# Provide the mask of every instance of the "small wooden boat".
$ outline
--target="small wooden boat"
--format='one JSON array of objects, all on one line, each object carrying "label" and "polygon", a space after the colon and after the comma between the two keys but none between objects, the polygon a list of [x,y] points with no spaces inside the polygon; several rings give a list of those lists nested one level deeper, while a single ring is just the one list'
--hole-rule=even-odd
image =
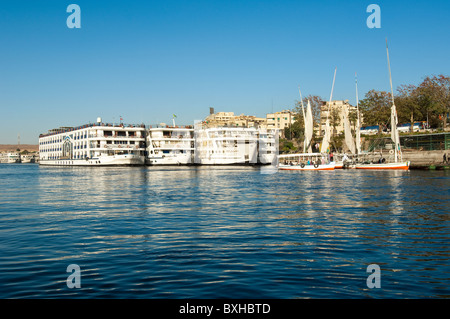
[{"label": "small wooden boat", "polygon": [[335,170],[335,162],[328,161],[328,154],[320,153],[300,153],[296,154],[278,155],[279,163],[278,168],[281,170],[300,170],[304,171],[323,170]]}]

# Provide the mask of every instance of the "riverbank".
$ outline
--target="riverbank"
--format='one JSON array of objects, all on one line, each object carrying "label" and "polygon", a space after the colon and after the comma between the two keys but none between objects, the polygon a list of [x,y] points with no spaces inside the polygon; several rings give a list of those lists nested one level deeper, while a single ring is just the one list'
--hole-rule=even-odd
[{"label": "riverbank", "polygon": [[410,169],[424,169],[435,170],[450,169],[450,161],[449,159],[446,164],[443,160],[445,154],[447,154],[447,159],[450,155],[450,150],[419,151],[421,150],[403,150],[403,160],[410,161]]},{"label": "riverbank", "polygon": [[[450,151],[450,150],[440,150],[428,151],[408,149],[403,149],[403,160],[411,162],[410,169],[440,170],[450,170],[450,159],[449,159],[447,163],[443,163],[443,158],[444,154],[447,154],[447,158],[450,158]],[[8,152],[13,152],[19,147],[16,145],[0,145],[0,153]],[[35,152],[39,150],[39,145],[24,145],[20,145],[21,151],[26,150],[30,152]]]}]

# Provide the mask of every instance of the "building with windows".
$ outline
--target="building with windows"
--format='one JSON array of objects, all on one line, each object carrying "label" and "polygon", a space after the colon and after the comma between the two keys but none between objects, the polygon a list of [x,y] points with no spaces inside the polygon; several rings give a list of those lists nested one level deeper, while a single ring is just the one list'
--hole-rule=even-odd
[{"label": "building with windows", "polygon": [[290,110],[284,110],[280,112],[270,113],[266,115],[266,125],[267,129],[278,129],[279,131],[280,137],[284,137],[284,129],[291,126],[295,121],[296,119],[295,120],[296,113]]},{"label": "building with windows", "polygon": [[[344,112],[348,112],[348,116],[351,128],[353,130],[355,129],[356,121],[356,113],[357,109],[356,106],[350,105],[348,100],[335,100],[330,102],[324,102],[321,108],[320,135],[323,136],[324,134],[326,122],[327,118],[328,118],[330,126],[334,135],[338,135],[344,132]],[[360,112],[360,122],[362,125],[362,115]]]},{"label": "building with windows", "polygon": [[240,115],[235,115],[234,112],[220,112],[214,113],[209,115],[203,122],[204,126],[209,127],[239,127],[248,128],[253,127],[257,128],[260,127],[265,127],[266,119],[242,114]]}]

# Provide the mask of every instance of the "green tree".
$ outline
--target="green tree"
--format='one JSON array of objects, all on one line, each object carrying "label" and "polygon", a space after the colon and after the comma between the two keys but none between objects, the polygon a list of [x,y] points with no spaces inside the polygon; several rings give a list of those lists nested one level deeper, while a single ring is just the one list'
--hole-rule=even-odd
[{"label": "green tree", "polygon": [[371,90],[365,94],[365,98],[360,101],[359,105],[361,112],[363,116],[364,126],[379,125],[380,132],[383,127],[387,125],[390,120],[391,108],[392,101],[391,94],[387,92],[383,91]]},{"label": "green tree", "polygon": [[350,124],[351,127],[353,127],[353,132],[357,131],[356,130],[357,118],[357,111],[353,109],[351,109],[350,111],[349,109],[348,117]]},{"label": "green tree", "polygon": [[413,128],[414,122],[418,120],[422,120],[423,116],[422,112],[422,108],[419,102],[419,99],[417,95],[417,87],[413,85],[401,85],[397,90],[398,94],[395,98],[395,103],[397,111],[398,118],[399,124],[406,123],[410,123],[410,131],[413,132]]},{"label": "green tree", "polygon": [[293,142],[289,141],[285,139],[280,139],[280,149],[281,153],[290,153],[290,152],[295,150],[295,146],[294,146]]},{"label": "green tree", "polygon": [[[311,107],[312,114],[313,118],[314,126],[320,123],[320,120],[321,108],[324,102],[324,101],[320,96],[314,95],[307,95],[309,96],[303,98],[303,104],[306,112],[307,105],[309,100]],[[302,105],[300,101],[296,101],[294,112],[296,112],[297,116],[301,118],[303,122],[303,116]]]},{"label": "green tree", "polygon": [[341,121],[340,114],[339,110],[335,108],[332,108],[330,112],[330,116],[329,121],[330,119],[330,125],[332,128],[332,137],[335,137],[337,132],[336,127],[339,126]]},{"label": "green tree", "polygon": [[303,139],[304,135],[304,122],[302,118],[297,115],[296,114],[296,119],[294,123],[289,127],[284,128],[284,136],[290,139]]},{"label": "green tree", "polygon": [[447,126],[447,115],[450,111],[450,77],[442,75],[437,75],[439,76],[426,77],[423,82],[419,85],[416,91],[417,96],[421,107],[425,109],[427,113],[431,113],[434,115],[439,117],[444,128]]}]

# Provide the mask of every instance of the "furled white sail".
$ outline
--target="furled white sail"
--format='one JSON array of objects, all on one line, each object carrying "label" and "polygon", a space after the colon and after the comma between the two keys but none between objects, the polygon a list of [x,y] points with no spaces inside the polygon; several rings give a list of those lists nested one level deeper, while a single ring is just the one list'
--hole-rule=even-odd
[{"label": "furled white sail", "polygon": [[313,120],[311,107],[309,99],[308,102],[305,119],[305,148],[307,148],[307,153],[312,153],[311,141],[313,136]]},{"label": "furled white sail", "polygon": [[305,111],[304,107],[303,100],[301,92],[300,87],[298,87],[300,96],[300,101],[301,101],[303,117],[304,121],[305,129],[305,133],[303,147],[303,153],[306,153],[307,144],[310,144],[307,142],[306,133],[306,118]]},{"label": "furled white sail", "polygon": [[387,40],[386,38],[386,47],[388,64],[391,93],[392,102],[391,111],[391,138],[394,142],[395,162],[398,162],[399,158],[401,161],[402,159],[400,144],[400,140],[397,128],[398,121],[397,116],[396,106],[395,105],[393,89],[391,72],[388,47]]},{"label": "furled white sail", "polygon": [[333,93],[336,75],[337,68],[335,68],[334,76],[333,81],[332,88],[328,105],[327,119],[326,119],[324,136],[322,141],[321,150],[322,153],[325,153],[329,151],[329,147],[331,138],[331,129],[329,121],[329,117],[331,110],[331,104]]},{"label": "furled white sail", "polygon": [[397,162],[399,157],[399,154],[401,158],[400,142],[399,135],[397,127],[398,122],[396,108],[395,104],[393,102],[391,109],[391,139],[393,140],[395,149],[395,162]]},{"label": "furled white sail", "polygon": [[323,153],[325,153],[329,151],[329,147],[331,136],[331,129],[328,117],[325,124],[325,130],[324,135],[321,146],[321,150],[319,150]]},{"label": "furled white sail", "polygon": [[360,127],[361,123],[360,122],[360,118],[359,109],[357,110],[356,129],[356,154],[361,154],[361,140]]},{"label": "furled white sail", "polygon": [[356,154],[358,154],[358,156],[361,152],[361,139],[360,128],[361,124],[360,122],[359,103],[358,93],[357,80],[357,76],[355,72],[356,93],[356,98],[357,108],[356,113],[356,130],[355,134],[356,144]]},{"label": "furled white sail", "polygon": [[352,154],[355,154],[355,145],[353,137],[351,131],[350,123],[349,121],[348,114],[349,112],[348,107],[344,106],[343,113],[343,117],[345,138],[345,142],[347,146]]}]

